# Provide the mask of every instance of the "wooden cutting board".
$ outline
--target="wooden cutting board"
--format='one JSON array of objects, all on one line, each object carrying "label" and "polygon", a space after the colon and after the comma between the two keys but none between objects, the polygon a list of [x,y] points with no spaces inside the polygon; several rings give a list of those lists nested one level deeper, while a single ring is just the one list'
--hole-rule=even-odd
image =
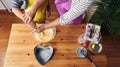
[{"label": "wooden cutting board", "polygon": [[[11,30],[11,32],[8,45],[7,51],[5,59],[4,67],[93,67],[93,66],[89,61],[87,58],[83,59],[79,58],[76,53],[77,48],[81,46],[77,39],[78,39],[79,36],[85,32],[85,24],[75,25],[70,25],[60,26],[56,27],[57,30],[56,35],[54,39],[47,43],[42,43],[42,44],[33,39],[32,34],[32,30],[24,24],[13,24]],[[38,45],[46,46],[48,45],[52,46],[54,48],[54,52],[53,56],[49,62],[45,65],[40,65],[37,61],[34,55],[34,47]],[[93,55],[88,49],[89,54],[95,63],[96,63],[98,67],[106,67],[107,63],[106,54],[105,56],[104,50],[102,53],[95,55]]]}]

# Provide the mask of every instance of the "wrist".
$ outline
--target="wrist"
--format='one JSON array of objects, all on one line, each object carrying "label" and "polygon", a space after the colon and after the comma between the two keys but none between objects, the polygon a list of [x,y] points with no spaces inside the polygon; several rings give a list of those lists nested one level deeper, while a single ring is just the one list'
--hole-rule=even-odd
[{"label": "wrist", "polygon": [[36,12],[37,10],[37,8],[33,6],[32,6],[30,10],[32,12]]},{"label": "wrist", "polygon": [[29,11],[31,14],[35,14],[37,10],[38,9],[36,9],[32,7],[31,8]]}]

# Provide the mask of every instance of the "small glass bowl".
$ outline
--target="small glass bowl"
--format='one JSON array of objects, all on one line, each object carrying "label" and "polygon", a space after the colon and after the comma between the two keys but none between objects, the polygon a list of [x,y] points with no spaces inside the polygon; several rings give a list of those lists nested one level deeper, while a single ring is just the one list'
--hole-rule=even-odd
[{"label": "small glass bowl", "polygon": [[86,42],[87,41],[84,37],[84,34],[81,34],[78,38],[78,42],[81,44]]},{"label": "small glass bowl", "polygon": [[102,44],[100,43],[92,43],[92,41],[89,45],[89,49],[92,53],[97,54],[102,52]]}]

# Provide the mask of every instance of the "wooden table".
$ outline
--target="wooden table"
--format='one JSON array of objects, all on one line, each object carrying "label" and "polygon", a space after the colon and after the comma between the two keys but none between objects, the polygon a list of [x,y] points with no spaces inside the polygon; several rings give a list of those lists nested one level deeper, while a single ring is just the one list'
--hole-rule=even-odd
[{"label": "wooden table", "polygon": [[[40,43],[34,40],[31,33],[31,29],[26,26],[27,25],[21,24],[13,24],[11,30],[10,39],[9,37],[9,42],[5,59],[4,67],[93,67],[93,65],[89,62],[87,58],[83,59],[79,58],[76,53],[76,49],[81,46],[78,42],[77,40],[79,36],[79,35],[83,34],[85,30],[85,26],[84,24],[78,25],[69,25],[58,27],[60,26],[56,27],[57,31],[56,35],[54,39],[47,43],[43,43],[42,46],[51,45],[54,49],[54,54],[50,61],[45,65],[40,65],[37,61],[34,55],[34,51],[33,51],[35,46],[40,44]],[[106,54],[105,56],[104,50],[102,53],[95,55],[94,55],[88,50],[89,53],[94,62],[96,63],[98,67],[106,67],[107,63]]]}]

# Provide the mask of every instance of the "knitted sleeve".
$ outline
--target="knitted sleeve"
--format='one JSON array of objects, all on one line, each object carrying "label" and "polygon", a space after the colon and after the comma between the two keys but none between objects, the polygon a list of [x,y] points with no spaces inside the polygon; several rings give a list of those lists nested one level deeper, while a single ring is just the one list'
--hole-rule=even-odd
[{"label": "knitted sleeve", "polygon": [[90,6],[93,1],[94,0],[72,0],[72,4],[70,10],[64,14],[60,16],[60,25],[64,25],[69,23],[71,21],[78,17],[86,11],[89,6]]}]

